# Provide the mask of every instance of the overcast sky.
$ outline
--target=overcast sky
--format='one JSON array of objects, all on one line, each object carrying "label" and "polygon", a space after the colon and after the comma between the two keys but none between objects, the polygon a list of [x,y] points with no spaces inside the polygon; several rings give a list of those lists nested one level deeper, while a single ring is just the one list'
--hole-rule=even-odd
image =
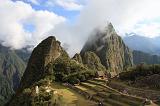
[{"label": "overcast sky", "polygon": [[155,37],[160,35],[160,0],[0,0],[0,39],[3,43],[3,45],[11,47],[15,49],[19,49],[24,47],[27,45],[36,45],[42,40],[48,36],[52,35],[57,37],[62,43],[66,43],[70,45],[69,53],[73,52],[71,53],[79,52],[84,43],[87,39],[89,35],[94,28],[107,25],[107,21],[111,22],[120,36],[124,36],[126,32],[127,33],[133,32],[143,36],[150,37]]}]

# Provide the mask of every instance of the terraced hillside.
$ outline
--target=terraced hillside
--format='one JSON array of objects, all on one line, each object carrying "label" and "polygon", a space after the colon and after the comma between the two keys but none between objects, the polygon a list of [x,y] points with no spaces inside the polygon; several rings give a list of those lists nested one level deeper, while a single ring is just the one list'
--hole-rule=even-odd
[{"label": "terraced hillside", "polygon": [[118,80],[113,80],[107,85],[119,91],[121,91],[126,88],[127,88],[127,93],[131,95],[134,95],[139,96],[144,98],[148,98],[148,99],[152,100],[160,106],[160,91],[151,89],[146,89],[138,88],[130,86],[123,82]]},{"label": "terraced hillside", "polygon": [[135,97],[126,95],[119,92],[107,86],[106,85],[104,80],[103,80],[93,79],[95,80],[90,80],[86,82],[83,82],[79,85],[75,86],[75,88],[74,89],[87,98],[87,99],[92,100],[98,103],[102,103],[105,106],[138,106],[142,105],[142,104],[144,100],[143,98]]}]

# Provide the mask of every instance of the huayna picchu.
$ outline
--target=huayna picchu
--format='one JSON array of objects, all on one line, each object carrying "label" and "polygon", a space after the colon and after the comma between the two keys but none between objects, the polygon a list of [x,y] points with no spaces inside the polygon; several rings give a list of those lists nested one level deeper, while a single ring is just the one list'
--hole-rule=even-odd
[{"label": "huayna picchu", "polygon": [[110,23],[109,22],[108,26],[103,29],[99,30],[99,29],[95,31],[95,33],[89,37],[88,41],[86,42],[81,51],[81,53],[82,57],[85,53],[85,52],[90,51],[94,52],[100,58],[101,62],[106,68],[108,71],[112,73],[112,76],[115,76],[121,72],[126,68],[133,65],[133,58],[132,53],[129,49],[124,43],[120,36],[115,32],[115,29],[114,29],[112,24]]}]

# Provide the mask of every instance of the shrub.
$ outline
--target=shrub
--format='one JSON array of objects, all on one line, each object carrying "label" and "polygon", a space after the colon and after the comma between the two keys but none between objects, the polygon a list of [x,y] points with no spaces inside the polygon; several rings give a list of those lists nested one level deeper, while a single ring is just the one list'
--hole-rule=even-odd
[{"label": "shrub", "polygon": [[160,65],[138,65],[138,66],[130,68],[130,70],[129,71],[120,73],[119,76],[121,80],[130,80],[134,81],[137,77],[141,77],[150,76],[156,74],[160,74]]},{"label": "shrub", "polygon": [[82,75],[79,77],[80,81],[86,81],[86,79],[84,75]]},{"label": "shrub", "polygon": [[80,80],[75,77],[72,77],[68,79],[68,82],[72,84],[76,84],[80,83]]}]

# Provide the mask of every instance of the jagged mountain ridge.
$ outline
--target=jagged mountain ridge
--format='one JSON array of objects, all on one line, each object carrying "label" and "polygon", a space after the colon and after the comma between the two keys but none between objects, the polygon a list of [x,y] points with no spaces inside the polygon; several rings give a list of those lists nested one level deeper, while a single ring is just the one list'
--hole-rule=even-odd
[{"label": "jagged mountain ridge", "polygon": [[73,57],[72,59],[78,62],[83,64],[83,62],[82,58],[80,54],[76,53]]},{"label": "jagged mountain ridge", "polygon": [[92,70],[99,71],[106,71],[106,70],[105,66],[102,65],[100,60],[98,56],[93,52],[87,51],[89,52],[85,52],[82,58],[83,62],[84,66],[85,65]]},{"label": "jagged mountain ridge", "polygon": [[88,40],[83,47],[81,51],[81,55],[83,56],[85,52],[90,51],[91,51],[97,54],[100,59],[102,64],[109,70],[114,73],[117,74],[121,72],[125,69],[125,67],[131,66],[133,65],[132,54],[128,47],[126,46],[121,38],[115,31],[112,24],[111,23],[103,30],[98,30],[94,35],[90,36]]}]

